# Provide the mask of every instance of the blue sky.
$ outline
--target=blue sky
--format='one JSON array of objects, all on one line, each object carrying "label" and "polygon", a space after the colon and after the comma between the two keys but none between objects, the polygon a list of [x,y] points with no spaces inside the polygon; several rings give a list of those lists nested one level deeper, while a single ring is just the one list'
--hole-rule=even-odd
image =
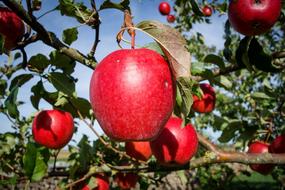
[{"label": "blue sky", "polygon": [[[116,35],[120,29],[123,19],[123,13],[120,11],[112,9],[102,10],[99,14],[102,23],[100,27],[100,41],[95,56],[98,61],[113,51],[119,49],[116,42]],[[161,1],[159,0],[131,0],[131,8],[135,24],[145,20],[157,20],[163,23],[167,24],[166,17],[162,16],[158,11],[158,6]],[[223,26],[227,17],[225,16],[220,17],[215,14],[210,19],[212,23],[211,25],[200,24],[195,26],[189,33],[192,34],[198,31],[204,35],[206,44],[215,45],[219,48],[222,48],[224,42],[222,38],[223,32]],[[60,12],[56,11],[41,18],[40,21],[48,30],[54,32],[61,38],[61,34],[64,29],[81,25],[72,18],[60,16]],[[74,77],[79,79],[75,86],[79,97],[83,97],[89,99],[89,83],[93,71],[84,66],[77,64],[75,73],[73,75]],[[92,46],[94,39],[94,32],[88,26],[80,26],[78,29],[79,33],[78,40],[71,45],[85,54],[87,54]],[[40,79],[38,78],[32,80],[21,88],[17,99],[25,102],[25,104],[20,107],[20,112],[25,115],[36,111],[32,106],[30,102],[30,88]],[[38,53],[47,55],[53,49],[39,42],[27,46],[26,50],[29,57]],[[78,133],[72,138],[78,142],[83,134],[89,135],[90,139],[95,139],[95,135],[84,124],[80,122]],[[55,7],[57,1],[43,0],[42,3],[42,8],[36,15],[36,17]],[[12,130],[11,125],[7,118],[0,113],[1,128],[0,126],[0,133],[6,132]],[[153,40],[137,31],[136,42],[139,45],[143,45]],[[40,109],[50,109],[53,107],[41,100],[40,105]],[[0,63],[8,59],[6,56],[0,56]],[[104,0],[96,0],[98,8],[103,1]],[[101,131],[97,124],[95,129]],[[173,1],[167,1],[173,6]],[[124,45],[124,47],[128,47],[128,45]]]}]

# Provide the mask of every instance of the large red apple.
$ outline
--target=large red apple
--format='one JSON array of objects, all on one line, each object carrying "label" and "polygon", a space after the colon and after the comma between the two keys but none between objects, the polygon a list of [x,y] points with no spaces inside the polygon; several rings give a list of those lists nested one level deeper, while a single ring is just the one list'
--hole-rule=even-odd
[{"label": "large red apple", "polygon": [[[108,177],[102,174],[96,174],[95,176],[94,174],[96,187],[92,189],[93,190],[109,190],[109,181]],[[81,190],[91,190],[89,187],[88,184],[85,184],[82,188]]]},{"label": "large red apple", "polygon": [[159,12],[163,15],[169,15],[171,10],[171,7],[169,3],[167,2],[161,2],[159,5]]},{"label": "large red apple", "polygon": [[25,33],[25,27],[23,21],[13,12],[9,9],[5,7],[0,7],[0,33],[5,39],[4,47],[6,51],[8,51],[16,47],[17,43]]},{"label": "large red apple", "polygon": [[111,139],[121,141],[144,141],[154,139],[160,133],[171,114],[173,109],[175,97],[175,85],[172,79],[171,71],[167,63],[161,55],[152,50],[143,48],[141,49],[128,49],[118,50],[105,57],[97,66],[93,74],[90,85],[90,98],[92,107],[95,115],[100,125],[104,131]]},{"label": "large red apple", "polygon": [[130,141],[125,143],[125,148],[127,155],[128,155],[138,160],[146,161],[150,158],[152,154],[149,141]]},{"label": "large red apple", "polygon": [[[248,153],[268,153],[269,148],[269,144],[264,142],[259,141],[255,141],[249,145]],[[275,165],[269,164],[251,164],[250,167],[251,169],[264,175],[266,175],[270,173],[273,170],[274,166]]]},{"label": "large red apple", "polygon": [[57,149],[59,149],[65,146],[71,139],[73,135],[74,129],[74,125],[73,118],[70,113],[59,110],[43,110],[36,115],[33,121],[32,127],[32,131],[33,137],[36,143],[40,144],[48,148]]},{"label": "large red apple", "polygon": [[200,100],[199,97],[195,95],[193,95],[193,102],[192,109],[196,112],[203,113],[207,113],[212,112],[215,107],[215,105],[216,97],[214,88],[209,84],[205,83],[200,84],[200,86],[203,93],[203,95]]},{"label": "large red apple", "polygon": [[139,176],[135,173],[125,173],[119,172],[114,176],[114,180],[117,184],[119,188],[123,190],[127,190],[135,187],[137,182],[138,182],[139,178]]},{"label": "large red apple", "polygon": [[153,154],[161,165],[169,166],[176,165],[182,165],[187,163],[195,154],[197,150],[198,146],[198,141],[197,134],[193,126],[189,124],[184,127],[182,125],[182,119],[174,117],[171,117],[167,123],[161,134],[154,140],[150,142],[151,148]]},{"label": "large red apple", "polygon": [[269,152],[274,153],[285,153],[285,134],[283,134],[278,136],[274,139],[274,141],[270,144],[269,148]]},{"label": "large red apple", "polygon": [[240,33],[248,36],[259,35],[268,31],[275,23],[278,19],[281,11],[281,0],[231,0],[229,4],[228,13],[229,21],[234,29]]}]

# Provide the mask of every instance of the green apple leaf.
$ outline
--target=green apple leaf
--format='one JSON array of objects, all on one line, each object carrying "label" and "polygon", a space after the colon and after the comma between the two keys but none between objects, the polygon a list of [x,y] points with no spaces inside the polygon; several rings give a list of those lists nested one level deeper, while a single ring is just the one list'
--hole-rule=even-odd
[{"label": "green apple leaf", "polygon": [[251,94],[251,97],[255,99],[269,99],[273,98],[269,96],[263,92],[253,92],[255,93]]},{"label": "green apple leaf", "polygon": [[70,74],[74,72],[74,68],[76,64],[74,60],[56,50],[54,51],[52,51],[49,56],[50,56],[50,64],[55,65],[57,69],[61,69],[61,70],[65,72],[63,73]]},{"label": "green apple leaf", "polygon": [[190,112],[192,104],[193,104],[192,89],[192,87],[194,83],[190,78],[181,77],[177,79],[177,85],[182,98],[182,109],[181,109],[184,116],[184,118],[186,118]]},{"label": "green apple leaf", "polygon": [[38,109],[38,106],[43,93],[44,89],[42,81],[39,81],[38,83],[31,88],[31,93],[32,91],[33,95],[31,95],[30,99],[32,104],[35,109]]},{"label": "green apple leaf", "polygon": [[115,3],[109,0],[105,0],[100,7],[99,10],[108,9],[117,9],[122,11],[126,10],[130,10],[129,4],[130,6],[130,1],[128,0],[123,0],[119,3]]},{"label": "green apple leaf", "polygon": [[69,45],[70,45],[75,41],[77,40],[78,36],[78,31],[76,27],[72,27],[74,28],[69,28],[63,31],[62,39],[63,41],[64,42]]},{"label": "green apple leaf", "polygon": [[208,63],[212,63],[218,65],[220,69],[225,69],[225,64],[223,58],[217,55],[213,54],[211,54],[207,55],[204,59],[204,62]]},{"label": "green apple leaf", "polygon": [[27,145],[26,151],[23,157],[23,166],[26,176],[32,181],[40,181],[45,175],[47,171],[48,167],[49,154],[49,150],[47,148],[38,146],[34,143],[29,142]]},{"label": "green apple leaf", "polygon": [[5,95],[6,90],[7,86],[7,81],[3,79],[0,79],[0,97],[4,95]]},{"label": "green apple leaf", "polygon": [[213,82],[220,86],[221,86],[227,89],[231,89],[232,85],[232,81],[227,78],[226,76],[222,75],[219,76],[214,78],[213,77]]},{"label": "green apple leaf", "polygon": [[186,47],[186,42],[181,33],[180,33],[175,29],[171,27],[168,25],[163,24],[157,21],[143,21],[136,25],[136,27],[140,29],[152,37],[160,46],[163,51],[169,62],[174,75],[176,78],[183,77],[190,77],[191,61],[191,57]]},{"label": "green apple leaf", "polygon": [[3,35],[0,34],[0,55],[4,53],[4,49],[5,37],[4,39]]},{"label": "green apple leaf", "polygon": [[58,72],[52,72],[48,74],[48,79],[58,91],[62,92],[67,95],[70,96],[76,96],[75,88],[75,84],[73,80],[66,75],[66,74]]},{"label": "green apple leaf", "polygon": [[10,116],[15,119],[19,117],[19,111],[17,107],[17,94],[18,96],[19,87],[17,86],[15,86],[10,92],[9,96],[7,98],[4,103],[7,109]]},{"label": "green apple leaf", "polygon": [[204,15],[200,9],[198,4],[196,0],[190,0],[191,5],[194,13],[198,16],[204,16]]},{"label": "green apple leaf", "polygon": [[39,54],[36,55],[31,57],[29,60],[27,65],[29,70],[34,71],[32,72],[43,73],[46,68],[47,68],[49,64],[49,60],[48,59],[45,55]]},{"label": "green apple leaf", "polygon": [[32,74],[22,74],[17,76],[11,81],[11,83],[9,89],[10,90],[14,88],[16,86],[20,87],[30,80],[31,78],[32,80],[33,76]]}]

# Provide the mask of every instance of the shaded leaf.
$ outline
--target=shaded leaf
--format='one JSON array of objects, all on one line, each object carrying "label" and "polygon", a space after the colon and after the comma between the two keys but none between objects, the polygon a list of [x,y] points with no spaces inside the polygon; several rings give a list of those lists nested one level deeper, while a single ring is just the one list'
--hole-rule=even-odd
[{"label": "shaded leaf", "polygon": [[38,109],[38,106],[43,93],[44,89],[42,81],[39,81],[38,83],[31,88],[31,93],[32,91],[33,95],[31,95],[30,99],[32,104],[35,109]]},{"label": "shaded leaf", "polygon": [[208,55],[204,58],[204,62],[208,63],[212,63],[218,65],[220,69],[224,69],[225,68],[225,64],[222,58],[223,57],[217,56],[219,55],[210,54]]},{"label": "shaded leaf", "polygon": [[55,72],[53,72],[48,74],[48,79],[58,91],[62,92],[69,96],[73,96],[76,95],[75,88],[75,84],[73,80],[63,73]]},{"label": "shaded leaf", "polygon": [[4,53],[4,47],[5,39],[0,33],[0,55]]},{"label": "shaded leaf", "polygon": [[7,86],[7,81],[3,79],[0,79],[0,96],[6,95],[5,94],[5,93]]},{"label": "shaded leaf", "polygon": [[179,89],[180,93],[182,96],[182,112],[186,118],[190,112],[191,108],[191,107],[193,103],[192,91],[193,81],[189,78],[185,78],[181,77],[177,79],[177,85]]},{"label": "shaded leaf", "polygon": [[9,89],[10,90],[14,88],[16,86],[20,87],[34,77],[33,76],[32,74],[22,74],[17,76],[11,81],[11,83]]},{"label": "shaded leaf", "polygon": [[198,4],[196,0],[190,0],[191,5],[194,13],[198,16],[204,16],[204,15],[200,9]]},{"label": "shaded leaf", "polygon": [[191,63],[191,57],[186,47],[186,42],[182,35],[175,29],[167,25],[161,23],[157,21],[141,21],[136,27],[140,28],[141,29],[153,38],[161,47],[171,66],[172,71],[176,78],[183,77],[189,77],[190,75]]},{"label": "shaded leaf", "polygon": [[161,48],[158,43],[154,42],[150,42],[152,43],[149,43],[143,46],[145,48],[150,49],[155,51],[161,55],[164,56],[164,54]]},{"label": "shaded leaf", "polygon": [[19,112],[17,106],[17,97],[19,89],[18,85],[17,87],[16,85],[11,91],[9,95],[5,101],[5,106],[7,109],[10,116],[15,119],[19,117]]},{"label": "shaded leaf", "polygon": [[126,10],[130,10],[129,3],[130,5],[130,1],[128,0],[123,0],[119,3],[115,3],[109,0],[105,0],[100,7],[99,10],[108,9],[112,8],[113,9],[117,9],[122,11]]},{"label": "shaded leaf", "polygon": [[78,36],[78,31],[76,27],[72,28],[70,28],[63,31],[62,39],[66,44],[71,45],[72,43],[73,42],[77,40]]},{"label": "shaded leaf", "polygon": [[49,60],[48,59],[45,55],[39,54],[36,55],[31,57],[29,61],[28,60],[28,65],[27,65],[29,70],[39,73],[43,73],[43,71],[47,68],[49,64]]},{"label": "shaded leaf", "polygon": [[213,78],[213,81],[219,85],[220,86],[225,87],[223,88],[229,89],[233,86],[232,85],[231,79],[230,81],[226,76],[220,75],[220,76]]},{"label": "shaded leaf", "polygon": [[50,56],[50,64],[54,65],[57,68],[63,70],[66,74],[70,74],[74,72],[75,63],[76,62],[67,56],[63,54],[58,51],[52,51],[49,56]]}]

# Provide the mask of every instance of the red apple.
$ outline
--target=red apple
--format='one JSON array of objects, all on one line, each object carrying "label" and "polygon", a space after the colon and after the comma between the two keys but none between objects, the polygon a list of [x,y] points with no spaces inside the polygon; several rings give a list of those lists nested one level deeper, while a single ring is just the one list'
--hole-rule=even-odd
[{"label": "red apple", "polygon": [[171,10],[171,7],[169,3],[167,2],[161,2],[159,5],[159,12],[163,15],[169,15]]},{"label": "red apple", "polygon": [[[102,174],[96,174],[94,175],[95,179],[95,182],[94,182],[96,185],[96,187],[92,189],[93,190],[109,190],[109,181],[108,177]],[[85,184],[81,190],[91,190],[87,184]]]},{"label": "red apple", "polygon": [[229,4],[228,13],[229,21],[234,29],[241,34],[249,36],[258,35],[262,34],[268,31],[275,23],[278,19],[280,15],[281,9],[281,0],[232,0]]},{"label": "red apple", "polygon": [[167,15],[167,20],[170,24],[171,23],[175,22],[175,18],[176,19],[174,15],[170,14],[171,15]]},{"label": "red apple", "polygon": [[152,50],[143,48],[141,49],[126,49],[118,50],[110,54],[101,61],[96,68],[93,74],[90,85],[90,98],[92,107],[95,115],[100,125],[107,136],[114,140],[121,141],[145,141],[153,139],[160,133],[172,112],[175,101],[175,83],[173,82],[171,72],[168,64],[161,55]]},{"label": "red apple", "polygon": [[9,9],[5,7],[0,7],[0,33],[5,39],[4,47],[6,51],[10,51],[12,49],[16,47],[17,43],[25,33],[25,27],[23,21],[13,12]]},{"label": "red apple", "polygon": [[204,16],[209,17],[212,15],[212,8],[210,6],[206,5],[202,8],[202,11],[204,15]]},{"label": "red apple", "polygon": [[204,113],[208,113],[213,111],[215,107],[215,105],[216,97],[214,88],[209,84],[205,83],[200,84],[200,86],[203,93],[203,95],[200,100],[199,97],[195,95],[193,95],[193,103],[192,108],[195,112]]},{"label": "red apple", "polygon": [[274,141],[270,144],[269,148],[269,152],[274,153],[285,153],[285,134],[283,134],[278,136],[274,139]]},{"label": "red apple", "polygon": [[152,154],[150,146],[150,143],[147,141],[133,141],[131,142],[126,142],[125,144],[125,148],[127,155],[128,155],[138,160],[146,161],[150,158]]},{"label": "red apple", "polygon": [[137,174],[133,173],[125,173],[119,172],[114,176],[114,180],[117,184],[120,189],[125,190],[130,189],[135,187],[137,182],[138,182],[139,178],[139,177]]},{"label": "red apple", "polygon": [[[256,141],[249,145],[248,153],[267,153],[269,148],[269,144],[264,142]],[[270,173],[273,170],[274,166],[275,165],[269,164],[251,164],[250,167],[251,169],[264,175],[266,175]]]},{"label": "red apple", "polygon": [[72,115],[70,113],[59,110],[46,110],[39,112],[35,117],[32,126],[32,131],[33,137],[36,143],[40,144],[48,148],[57,149],[59,149],[65,146],[71,139],[73,135],[74,129],[74,124]]},{"label": "red apple", "polygon": [[158,162],[162,165],[168,166],[177,165],[183,165],[187,163],[195,154],[197,150],[198,146],[198,140],[196,132],[193,126],[189,124],[184,127],[181,126],[183,121],[179,118],[171,117],[167,123],[161,134],[154,140],[150,142],[151,149]]}]

